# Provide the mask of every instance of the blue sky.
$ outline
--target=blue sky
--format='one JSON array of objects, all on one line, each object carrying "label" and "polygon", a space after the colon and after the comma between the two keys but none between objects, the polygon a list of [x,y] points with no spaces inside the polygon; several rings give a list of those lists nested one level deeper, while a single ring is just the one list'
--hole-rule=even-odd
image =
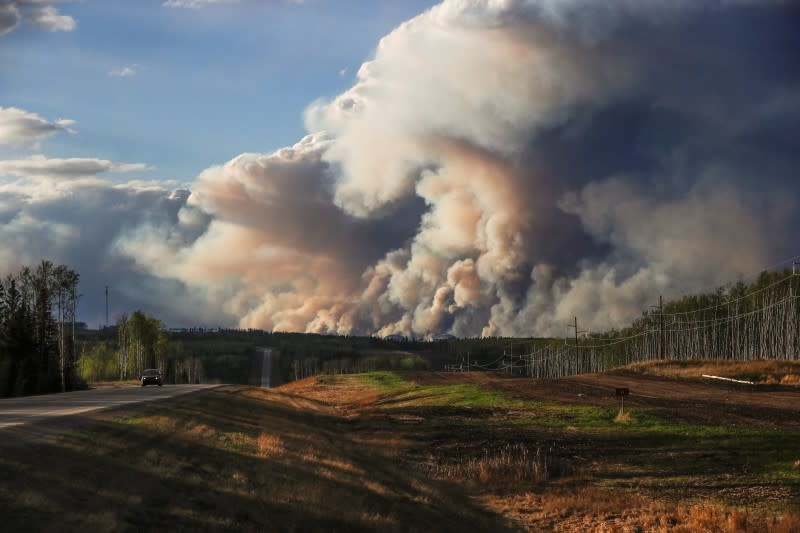
[{"label": "blue sky", "polygon": [[[58,4],[59,13],[73,17],[77,23],[75,30],[50,32],[24,25],[0,38],[0,105],[32,111],[51,121],[61,117],[74,120],[78,135],[56,135],[41,142],[40,151],[49,157],[95,157],[114,161],[146,163],[154,169],[124,176],[190,182],[203,168],[224,162],[243,152],[267,152],[295,142],[304,135],[302,110],[316,98],[331,98],[351,85],[359,65],[371,55],[379,39],[403,21],[427,9],[434,1],[360,1],[308,0],[301,4],[284,1],[243,0],[239,3],[211,5],[198,9],[170,8],[157,1],[93,0]],[[30,154],[31,149],[1,147],[0,156],[11,157]],[[128,67],[135,72],[129,77],[112,76],[110,72]]]}]

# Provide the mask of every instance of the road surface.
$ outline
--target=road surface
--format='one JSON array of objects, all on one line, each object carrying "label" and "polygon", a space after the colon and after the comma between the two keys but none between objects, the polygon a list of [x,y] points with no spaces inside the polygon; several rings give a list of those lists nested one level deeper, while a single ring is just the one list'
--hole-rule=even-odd
[{"label": "road surface", "polygon": [[132,386],[105,387],[83,391],[4,399],[0,400],[0,430],[10,429],[40,422],[51,422],[62,418],[107,408],[121,406],[173,397],[217,386],[215,385],[180,385],[150,386],[144,387]]},{"label": "road surface", "polygon": [[272,348],[262,348],[263,356],[262,368],[261,383],[261,387],[267,387],[267,388],[271,386],[271,370]]}]

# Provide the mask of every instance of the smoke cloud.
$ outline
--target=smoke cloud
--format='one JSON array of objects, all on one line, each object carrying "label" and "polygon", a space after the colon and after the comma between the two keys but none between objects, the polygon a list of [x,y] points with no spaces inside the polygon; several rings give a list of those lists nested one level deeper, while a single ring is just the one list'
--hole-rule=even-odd
[{"label": "smoke cloud", "polygon": [[[733,281],[777,260],[797,254],[798,188],[795,177],[800,151],[799,7],[797,2],[593,2],[586,0],[447,0],[387,34],[359,71],[356,85],[332,100],[312,102],[304,116],[309,135],[294,145],[268,154],[245,154],[203,172],[180,201],[161,199],[157,206],[115,227],[107,252],[153,284],[171,284],[218,323],[268,329],[351,334],[565,335],[567,322],[577,315],[585,330],[624,326],[662,294],[667,298]],[[144,193],[126,191],[129,202]]]},{"label": "smoke cloud", "polygon": [[[141,267],[197,287],[212,288],[225,312],[246,326],[314,332],[486,335],[562,335],[572,315],[592,330],[623,326],[660,295],[705,289],[750,274],[798,244],[789,229],[797,217],[792,168],[797,162],[798,80],[792,23],[798,21],[797,3],[644,2],[490,1],[448,0],[397,28],[380,42],[373,59],[360,68],[357,84],[337,98],[313,103],[306,112],[306,127],[314,133],[296,145],[264,156],[246,154],[201,174],[174,227],[142,226],[119,241],[119,251],[155,250],[136,259]],[[187,231],[196,236],[188,245],[179,236]],[[196,220],[209,221],[198,235]]]}]

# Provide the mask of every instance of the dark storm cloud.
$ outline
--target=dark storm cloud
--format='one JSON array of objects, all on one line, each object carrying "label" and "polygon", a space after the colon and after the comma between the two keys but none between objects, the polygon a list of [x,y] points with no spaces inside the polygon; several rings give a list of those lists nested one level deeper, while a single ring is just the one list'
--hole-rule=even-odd
[{"label": "dark storm cloud", "polygon": [[215,310],[213,314],[203,315],[193,303],[192,296],[181,283],[158,278],[137,270],[131,259],[119,257],[114,250],[115,240],[128,228],[154,221],[164,224],[177,224],[179,211],[186,201],[186,194],[171,192],[157,185],[140,183],[116,184],[101,180],[91,179],[58,183],[20,182],[0,184],[0,260],[3,266],[3,274],[16,271],[23,265],[34,265],[43,259],[66,264],[81,274],[80,291],[83,295],[79,310],[81,319],[96,325],[104,321],[104,285],[111,286],[112,296],[111,317],[140,307],[174,320],[184,320],[183,324],[194,324],[205,319],[215,325],[232,322]]},{"label": "dark storm cloud", "polygon": [[0,36],[16,29],[22,20],[35,27],[49,31],[71,31],[76,27],[76,22],[72,17],[60,14],[55,6],[56,2],[44,0],[0,0]]}]

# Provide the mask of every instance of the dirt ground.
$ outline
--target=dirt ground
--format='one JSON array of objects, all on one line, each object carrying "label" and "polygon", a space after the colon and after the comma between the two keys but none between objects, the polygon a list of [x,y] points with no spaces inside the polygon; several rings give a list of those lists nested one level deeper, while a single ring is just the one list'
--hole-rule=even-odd
[{"label": "dirt ground", "polygon": [[676,420],[688,423],[711,423],[720,425],[776,429],[800,429],[800,387],[769,385],[747,385],[701,378],[689,379],[675,379],[641,374],[630,370],[619,370],[601,374],[589,374],[553,380],[534,380],[522,377],[510,377],[503,374],[476,372],[456,374],[448,373],[420,372],[402,374],[409,379],[423,385],[445,385],[455,383],[470,383],[500,391],[518,399],[560,402],[572,405],[592,405],[610,407],[620,405],[615,393],[617,388],[629,388],[630,395],[624,399],[625,406],[633,409],[640,407],[665,409]]},{"label": "dirt ground", "polygon": [[[751,386],[705,379],[673,378],[643,374],[639,371],[621,370],[599,375],[591,374],[556,380],[539,380],[488,373],[397,372],[404,379],[422,388],[473,385],[522,402],[509,408],[418,405],[407,402],[408,392],[370,392],[352,386],[352,380],[323,376],[285,386],[280,391],[316,400],[351,421],[352,430],[363,439],[385,439],[391,434],[402,447],[397,456],[410,465],[463,463],[519,445],[546,450],[552,455],[552,477],[543,483],[503,478],[503,474],[488,479],[453,476],[479,503],[526,531],[800,531],[800,483],[763,474],[776,459],[800,458],[797,434],[800,429],[800,388],[789,386]],[[561,405],[568,410],[595,406],[611,412],[620,406],[615,389],[624,387],[630,390],[624,406],[635,415],[645,410],[656,413],[679,434],[622,433],[573,427],[542,427],[526,422],[528,416],[535,416],[539,405]],[[679,433],[682,427],[691,428],[685,437]]]}]

